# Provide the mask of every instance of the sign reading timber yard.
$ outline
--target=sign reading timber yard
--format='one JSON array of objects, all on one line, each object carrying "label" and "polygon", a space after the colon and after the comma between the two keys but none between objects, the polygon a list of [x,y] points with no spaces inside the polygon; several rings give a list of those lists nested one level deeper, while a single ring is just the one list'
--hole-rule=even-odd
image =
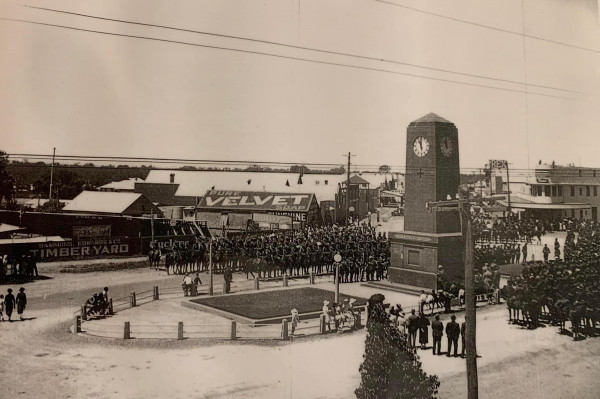
[{"label": "sign reading timber yard", "polygon": [[197,207],[202,209],[237,210],[256,210],[286,212],[308,212],[314,195],[312,194],[286,193],[255,192],[231,191],[209,190],[201,200]]}]

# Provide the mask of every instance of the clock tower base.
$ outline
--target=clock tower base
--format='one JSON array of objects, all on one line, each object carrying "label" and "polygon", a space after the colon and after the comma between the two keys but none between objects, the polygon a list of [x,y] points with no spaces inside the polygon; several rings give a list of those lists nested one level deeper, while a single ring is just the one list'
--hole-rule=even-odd
[{"label": "clock tower base", "polygon": [[404,232],[390,232],[389,237],[391,248],[391,264],[388,271],[388,280],[393,283],[419,287],[423,289],[437,289],[437,276],[438,266],[442,265],[445,270],[445,277],[450,281],[462,280],[464,273],[464,266],[462,246],[462,233],[428,233],[409,231]]}]

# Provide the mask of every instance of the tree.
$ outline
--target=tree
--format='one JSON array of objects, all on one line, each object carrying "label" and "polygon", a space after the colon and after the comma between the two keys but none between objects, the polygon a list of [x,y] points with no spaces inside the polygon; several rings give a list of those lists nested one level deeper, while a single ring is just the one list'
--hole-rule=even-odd
[{"label": "tree", "polygon": [[355,390],[356,399],[426,399],[437,398],[437,390],[440,384],[436,376],[428,376],[421,368],[421,364],[415,350],[408,346],[407,336],[399,331],[390,320],[383,306],[384,297],[380,293],[369,298],[367,328],[368,332],[365,345],[365,353],[360,367],[361,381],[359,388]]},{"label": "tree", "polygon": [[12,175],[7,169],[9,163],[8,156],[5,152],[0,150],[0,205],[10,208],[14,207],[15,203],[15,179]]},{"label": "tree", "polygon": [[391,169],[392,168],[388,165],[381,165],[379,168],[379,172],[382,173],[390,173]]}]

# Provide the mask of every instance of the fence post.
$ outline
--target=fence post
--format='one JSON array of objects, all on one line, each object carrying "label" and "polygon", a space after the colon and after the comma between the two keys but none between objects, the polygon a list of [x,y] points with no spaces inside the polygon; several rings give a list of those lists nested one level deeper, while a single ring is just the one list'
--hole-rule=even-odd
[{"label": "fence post", "polygon": [[357,316],[355,320],[355,328],[361,328],[362,324],[362,311],[359,309],[357,309]]},{"label": "fence post", "polygon": [[158,286],[154,286],[154,300],[159,300],[159,288]]},{"label": "fence post", "polygon": [[289,339],[288,328],[288,321],[287,319],[283,319],[282,322],[282,338],[283,340],[287,340]]},{"label": "fence post", "polygon": [[111,298],[109,298],[109,307],[108,312],[109,310],[109,315],[114,315],[113,304],[113,299]]},{"label": "fence post", "polygon": [[135,307],[136,305],[136,294],[137,293],[133,292],[131,294],[131,307]]},{"label": "fence post", "polygon": [[259,277],[257,276],[255,277],[254,286],[254,290],[259,290]]},{"label": "fence post", "polygon": [[236,321],[231,320],[231,340],[236,340],[237,338],[237,325]]},{"label": "fence post", "polygon": [[86,307],[87,306],[83,305],[81,307],[81,316],[83,321],[87,320],[87,316]]},{"label": "fence post", "polygon": [[314,274],[313,271],[310,271],[309,280],[309,284],[314,284],[315,282]]},{"label": "fence post", "polygon": [[288,287],[288,278],[287,274],[284,274],[283,277],[283,287]]},{"label": "fence post", "polygon": [[74,319],[74,327],[73,332],[74,334],[81,333],[81,316],[75,316]]},{"label": "fence post", "polygon": [[128,322],[124,322],[124,334],[123,339],[129,339],[131,338],[130,323],[130,322],[126,321]]},{"label": "fence post", "polygon": [[320,332],[321,334],[325,334],[326,332],[326,326],[325,315],[321,315],[320,318]]},{"label": "fence post", "polygon": [[183,340],[184,338],[183,322],[178,322],[178,340]]}]

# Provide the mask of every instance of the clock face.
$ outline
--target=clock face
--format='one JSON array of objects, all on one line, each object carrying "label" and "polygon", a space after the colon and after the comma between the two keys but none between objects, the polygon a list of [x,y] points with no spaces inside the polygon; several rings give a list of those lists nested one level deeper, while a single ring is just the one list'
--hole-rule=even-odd
[{"label": "clock face", "polygon": [[454,149],[454,145],[452,140],[448,137],[443,137],[440,143],[441,152],[445,157],[449,157],[453,153]]},{"label": "clock face", "polygon": [[421,136],[417,136],[419,137],[416,137],[413,143],[413,150],[416,155],[420,157],[424,156],[428,153],[429,149],[429,143],[427,139]]}]

